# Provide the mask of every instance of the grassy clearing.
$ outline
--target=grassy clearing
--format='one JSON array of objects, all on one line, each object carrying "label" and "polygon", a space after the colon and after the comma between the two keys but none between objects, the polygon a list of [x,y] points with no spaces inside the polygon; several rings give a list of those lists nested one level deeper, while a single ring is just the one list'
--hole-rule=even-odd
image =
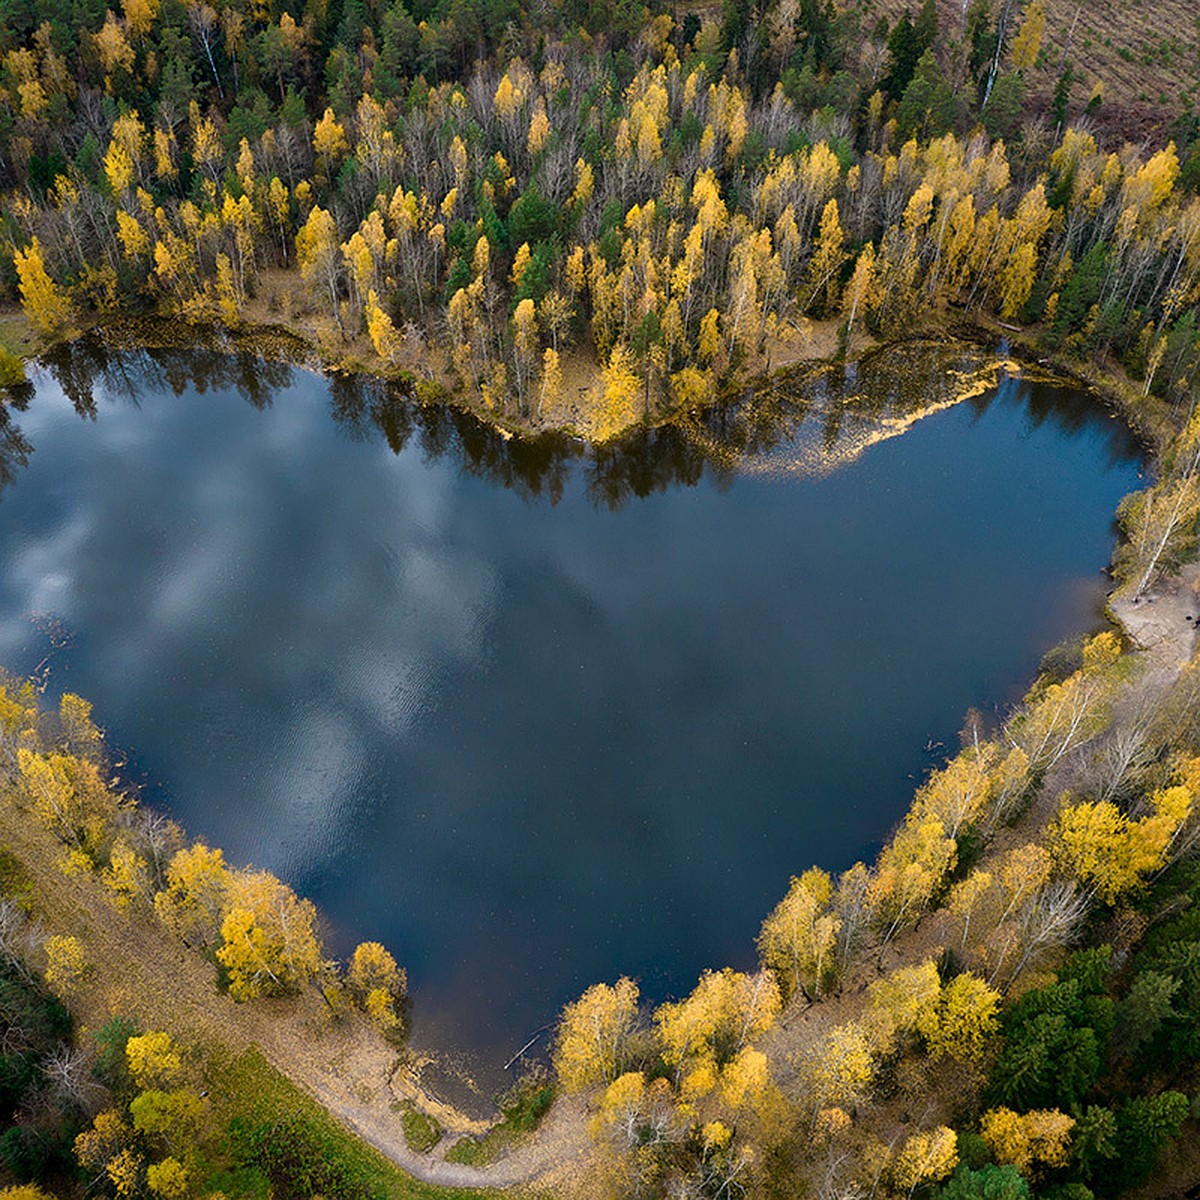
[{"label": "grassy clearing", "polygon": [[13,388],[25,383],[27,379],[25,360],[37,353],[37,341],[28,322],[20,308],[16,306],[0,305],[0,400],[5,389]]},{"label": "grassy clearing", "polygon": [[17,355],[0,345],[0,388],[10,388],[23,384],[27,381],[27,377],[22,359]]},{"label": "grassy clearing", "polygon": [[[448,1188],[420,1182],[399,1169],[334,1119],[325,1109],[274,1069],[258,1049],[253,1047],[230,1059],[215,1054],[209,1064],[207,1075],[215,1106],[225,1125],[237,1119],[249,1126],[286,1123],[303,1132],[308,1147],[374,1200],[464,1200],[496,1193],[469,1189]],[[256,1168],[225,1172],[213,1179],[231,1200],[261,1198],[267,1180]]]},{"label": "grassy clearing", "polygon": [[441,1138],[441,1129],[434,1119],[411,1108],[403,1114],[402,1122],[405,1139],[410,1149],[420,1153],[425,1153],[432,1149]]},{"label": "grassy clearing", "polygon": [[479,1138],[463,1137],[446,1152],[447,1161],[479,1167],[490,1164],[525,1140],[535,1131],[553,1102],[556,1092],[555,1084],[539,1080],[532,1086],[520,1087],[501,1103],[502,1120],[485,1135]]},{"label": "grassy clearing", "polygon": [[8,847],[0,845],[0,896],[15,900],[21,909],[27,913],[32,912],[34,893],[33,882],[23,863]]}]

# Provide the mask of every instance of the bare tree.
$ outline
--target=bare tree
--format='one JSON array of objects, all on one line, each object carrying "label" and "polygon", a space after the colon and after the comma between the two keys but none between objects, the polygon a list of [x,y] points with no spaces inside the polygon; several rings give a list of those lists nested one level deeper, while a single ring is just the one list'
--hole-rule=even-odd
[{"label": "bare tree", "polygon": [[[1056,880],[1046,884],[1020,913],[1013,927],[1009,948],[1019,950],[1020,955],[1004,981],[1002,990],[1007,991],[1029,964],[1044,951],[1069,945],[1079,933],[1089,908],[1089,896],[1080,892],[1073,880]],[[994,983],[1001,974],[1008,957],[1007,951],[997,964],[988,983]]]},{"label": "bare tree", "polygon": [[213,49],[217,42],[218,32],[216,9],[202,0],[190,0],[187,5],[189,24],[193,34],[203,50],[221,99],[224,100],[224,93],[214,57]]},{"label": "bare tree", "polygon": [[152,891],[158,891],[165,887],[167,868],[175,853],[184,846],[184,835],[179,825],[161,813],[145,806],[139,806],[122,814],[121,823],[128,832],[134,848],[144,857],[150,870],[150,882]]},{"label": "bare tree", "polygon": [[1144,686],[1134,685],[1134,694],[1118,715],[1111,728],[1097,743],[1083,768],[1081,781],[1083,789],[1100,801],[1114,801],[1142,790],[1140,784],[1149,768],[1157,761],[1162,747],[1156,734],[1159,712],[1169,687],[1163,681],[1152,681]]},{"label": "bare tree", "polygon": [[990,65],[981,108],[986,108],[999,68],[1000,60],[1004,50],[1007,37],[1009,21],[1015,4],[1015,0],[1002,0],[996,23],[996,46],[992,61]]},{"label": "bare tree", "polygon": [[30,980],[34,977],[26,963],[33,936],[33,930],[28,915],[16,899],[12,897],[1,897],[0,902],[0,956]]},{"label": "bare tree", "polygon": [[86,1112],[92,1111],[104,1097],[105,1088],[93,1078],[91,1056],[81,1049],[62,1043],[43,1061],[44,1076],[52,1091],[58,1098]]}]

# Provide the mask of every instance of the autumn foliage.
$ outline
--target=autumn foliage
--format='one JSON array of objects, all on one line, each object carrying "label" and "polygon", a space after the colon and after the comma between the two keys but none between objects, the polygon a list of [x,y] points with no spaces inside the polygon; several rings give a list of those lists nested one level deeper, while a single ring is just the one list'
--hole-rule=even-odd
[{"label": "autumn foliage", "polygon": [[[104,767],[103,736],[91,719],[91,705],[71,693],[64,694],[56,713],[41,712],[31,688],[0,681],[0,745],[13,799],[23,816],[37,820],[63,844],[65,872],[95,872],[117,906],[151,912],[187,944],[212,951],[225,976],[230,994],[237,1000],[292,993],[319,978],[339,987],[335,963],[327,962],[318,931],[316,908],[269,872],[228,866],[221,851],[198,841],[188,845],[178,825],[140,806],[111,785]],[[371,941],[356,948],[347,970],[344,986],[360,1009],[387,1033],[401,1029],[406,976],[386,948]],[[80,987],[89,970],[80,942],[71,936],[55,936],[46,941],[46,979],[54,991],[68,997]],[[130,1065],[140,1082],[148,1082],[157,1069],[136,1064],[168,1061],[171,1052],[142,1038],[130,1041]]]},{"label": "autumn foliage", "polygon": [[[326,10],[311,1],[297,14],[234,3],[172,5],[143,0],[92,16],[80,35],[38,0],[23,31],[0,34],[0,92],[8,117],[0,132],[0,186],[8,190],[6,237],[18,295],[36,329],[53,338],[81,319],[140,308],[235,326],[262,311],[258,298],[364,360],[429,376],[500,418],[559,421],[564,358],[590,366],[579,419],[599,439],[671,406],[703,402],[731,381],[796,358],[810,318],[840,319],[847,344],[857,329],[887,336],[946,308],[1039,324],[1046,342],[1069,353],[1117,352],[1150,393],[1181,403],[1198,357],[1194,309],[1200,283],[1200,202],[1186,187],[1184,146],[1107,147],[1065,118],[1053,145],[1019,145],[1005,116],[1038,61],[1047,15],[1036,3],[1018,20],[1012,1],[967,15],[971,48],[938,30],[936,9],[867,38],[848,9],[775,0],[757,36],[744,43],[732,9],[722,23],[631,13],[593,29],[616,53],[591,53],[567,7],[536,29],[517,18],[473,26],[462,11],[415,22],[401,4],[326,26]],[[61,120],[101,104],[101,124]],[[1130,514],[1158,530],[1162,517]],[[280,288],[277,271],[298,273]]]}]

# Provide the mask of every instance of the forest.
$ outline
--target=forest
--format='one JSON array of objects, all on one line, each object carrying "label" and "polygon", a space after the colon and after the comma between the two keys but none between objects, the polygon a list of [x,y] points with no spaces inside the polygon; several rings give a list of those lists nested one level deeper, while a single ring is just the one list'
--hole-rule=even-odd
[{"label": "forest", "polygon": [[[796,0],[708,7],[509,0],[122,0],[0,0],[0,284],[47,349],[118,315],[145,314],[228,328],[280,325],[319,346],[329,362],[394,376],[422,400],[456,399],[508,428],[585,430],[598,442],[801,360],[960,321],[1016,335],[1037,352],[1101,378],[1156,454],[1155,480],[1121,504],[1111,612],[1125,623],[1052,652],[1022,703],[992,723],[969,713],[958,752],[929,774],[875,862],[798,874],[760,927],[755,969],[706,971],[689,995],[648,1006],[632,978],[594,984],[566,1007],[555,1027],[549,1067],[504,1099],[503,1146],[524,1146],[545,1113],[574,1103],[587,1131],[580,1176],[546,1190],[589,1197],[818,1197],[822,1200],[1085,1200],[1177,1194],[1196,1184],[1200,1100],[1200,662],[1181,641],[1148,656],[1130,634],[1153,602],[1191,593],[1200,505],[1200,133],[1191,92],[1171,98],[1157,126],[1128,142],[1098,80],[1074,68],[1046,0],[979,0],[912,11]],[[405,1054],[406,974],[389,950],[371,941],[333,962],[314,906],[270,873],[233,863],[124,791],[88,702],[69,693],[48,709],[32,684],[4,677],[0,697],[0,1199],[449,1196],[457,1193],[388,1173],[303,1091],[270,1074],[249,1051],[229,1057],[112,1004],[93,922],[47,901],[76,889],[206,973],[206,994],[273,1022],[304,1001],[391,1061]],[[427,1152],[444,1133],[432,1114],[394,1111],[413,1153]],[[488,1133],[456,1142],[459,1163],[486,1163],[497,1142]],[[3,351],[4,383],[24,378],[19,356]],[[53,868],[37,877],[24,859],[36,850]],[[1197,31],[1172,29],[1171,58]]]},{"label": "forest", "polygon": [[[12,0],[0,25],[0,185],[3,189],[3,284],[47,340],[116,314],[147,312],[227,325],[274,324],[305,333],[334,362],[398,374],[423,398],[449,395],[520,428],[573,427],[599,441],[641,420],[701,404],[743,378],[951,317],[1028,325],[1056,357],[1117,361],[1147,392],[1185,403],[1198,351],[1193,307],[1200,281],[1200,151],[1190,99],[1137,146],[1095,132],[1104,89],[1049,59],[1046,3],[976,0],[952,19],[931,0],[899,18],[808,0],[685,13],[567,4],[532,13],[512,4],[310,3],[292,13],[284,5],[135,0],[120,9]],[[1036,98],[1054,80],[1048,107]]]}]

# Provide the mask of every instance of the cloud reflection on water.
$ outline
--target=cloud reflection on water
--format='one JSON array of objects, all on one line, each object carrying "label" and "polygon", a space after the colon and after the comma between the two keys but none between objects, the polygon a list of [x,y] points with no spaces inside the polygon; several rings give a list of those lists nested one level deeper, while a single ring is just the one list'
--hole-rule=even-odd
[{"label": "cloud reflection on water", "polygon": [[[786,466],[812,454],[833,459],[865,431],[928,407],[948,364],[929,349],[859,366],[851,389],[868,400],[851,412],[828,372],[822,394],[785,386],[591,453],[567,438],[512,442],[448,408],[424,408],[358,380],[330,379],[205,351],[111,354],[78,344],[38,383],[35,403],[15,418],[34,452],[0,499],[0,663],[32,670],[48,643],[24,613],[51,611],[79,632],[77,646],[56,653],[53,683],[83,692],[194,832],[281,873],[322,902],[340,942],[370,936],[392,943],[417,985],[419,1023],[457,1022],[446,1036],[488,1048],[528,1034],[579,986],[624,970],[640,972],[656,994],[685,987],[701,967],[750,956],[753,930],[794,871],[867,852],[902,808],[929,737],[951,738],[967,704],[1003,703],[1031,670],[1042,647],[1088,620],[1088,595],[1108,551],[1108,513],[1136,475],[1131,444],[1087,402],[1025,385],[974,399],[819,482]],[[785,468],[747,480],[747,466]]]}]

